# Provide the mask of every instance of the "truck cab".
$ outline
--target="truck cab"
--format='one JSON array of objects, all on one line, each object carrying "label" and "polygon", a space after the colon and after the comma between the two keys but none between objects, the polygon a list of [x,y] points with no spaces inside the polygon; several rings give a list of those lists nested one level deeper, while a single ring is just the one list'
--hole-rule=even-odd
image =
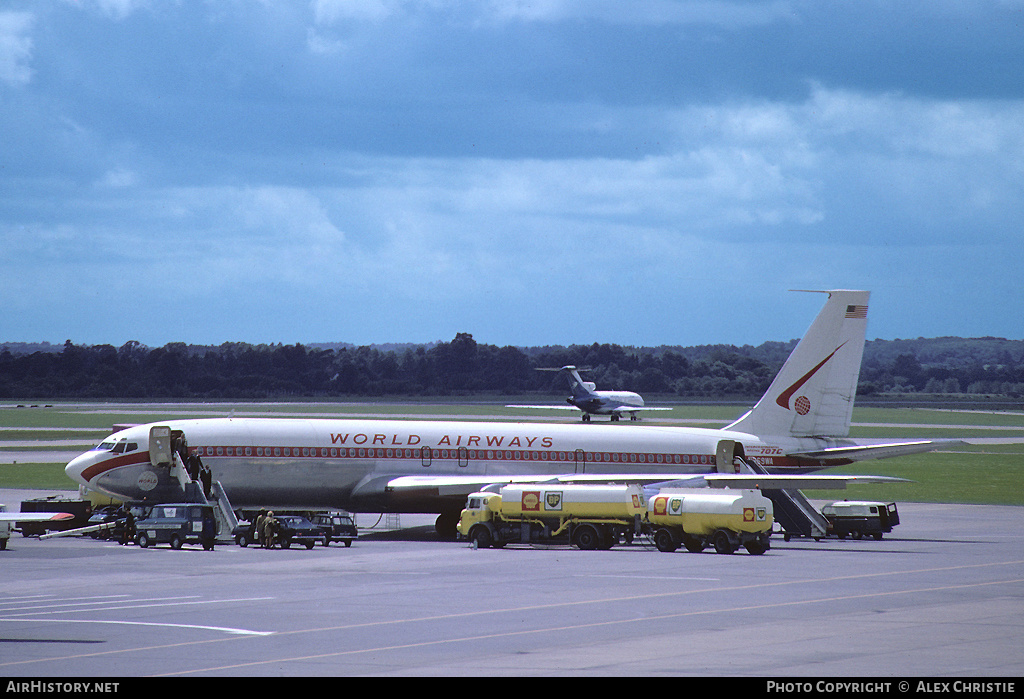
[{"label": "truck cab", "polygon": [[844,540],[848,535],[855,539],[870,535],[877,540],[881,540],[884,533],[891,532],[893,527],[899,524],[899,518],[896,502],[889,503],[866,501],[838,501],[823,506],[821,512],[830,525],[827,533],[835,535]]},{"label": "truck cab", "polygon": [[135,542],[144,549],[151,544],[168,543],[174,549],[180,549],[183,544],[201,544],[205,550],[213,550],[217,531],[217,527],[212,506],[207,504],[189,503],[155,504],[145,517],[137,520],[135,525],[136,531]]},{"label": "truck cab", "polygon": [[477,492],[469,495],[467,499],[467,505],[461,512],[457,530],[463,537],[468,537],[475,524],[492,521],[496,507],[492,507],[492,501],[500,502],[500,495],[487,492]]}]

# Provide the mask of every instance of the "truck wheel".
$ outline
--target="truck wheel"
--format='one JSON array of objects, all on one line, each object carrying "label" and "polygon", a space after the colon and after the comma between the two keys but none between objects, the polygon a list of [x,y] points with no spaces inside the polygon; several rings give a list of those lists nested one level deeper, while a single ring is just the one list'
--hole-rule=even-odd
[{"label": "truck wheel", "polygon": [[745,547],[748,552],[753,555],[762,555],[767,549],[763,541],[758,540],[751,540],[746,543]]},{"label": "truck wheel", "polygon": [[304,543],[308,551],[309,550],[313,549],[314,545],[315,545],[315,541],[308,541]]},{"label": "truck wheel", "polygon": [[149,544],[148,536],[144,533],[139,533],[136,538],[136,544],[142,548],[147,548]]},{"label": "truck wheel", "polygon": [[678,545],[671,531],[665,528],[662,528],[657,530],[654,537],[654,541],[657,549],[662,552],[673,552],[677,550]]},{"label": "truck wheel", "polygon": [[182,541],[180,537],[176,534],[171,536],[170,543],[171,549],[177,550],[182,547]]},{"label": "truck wheel", "polygon": [[601,539],[596,529],[590,525],[582,525],[576,529],[573,537],[575,545],[582,550],[594,550],[599,546]]},{"label": "truck wheel", "polygon": [[247,535],[241,534],[236,537],[236,544],[242,547],[247,547],[249,543]]},{"label": "truck wheel", "polygon": [[696,536],[688,535],[684,535],[683,540],[683,544],[687,550],[692,553],[698,553],[702,552],[706,545],[704,539]]},{"label": "truck wheel", "polygon": [[486,548],[492,546],[493,539],[489,530],[484,525],[478,525],[472,529],[470,534],[471,540],[475,542],[478,548]]},{"label": "truck wheel", "polygon": [[734,553],[735,549],[731,541],[729,536],[725,530],[718,530],[713,537],[713,544],[717,553],[722,554],[730,554]]}]

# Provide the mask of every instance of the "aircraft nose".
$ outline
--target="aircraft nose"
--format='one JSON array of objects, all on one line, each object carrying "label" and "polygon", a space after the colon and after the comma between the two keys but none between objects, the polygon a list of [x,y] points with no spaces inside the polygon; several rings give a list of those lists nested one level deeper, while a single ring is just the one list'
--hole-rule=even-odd
[{"label": "aircraft nose", "polygon": [[65,470],[66,475],[72,480],[81,485],[88,485],[88,480],[84,473],[87,468],[93,464],[95,460],[93,456],[90,452],[86,452],[75,458],[66,465]]}]

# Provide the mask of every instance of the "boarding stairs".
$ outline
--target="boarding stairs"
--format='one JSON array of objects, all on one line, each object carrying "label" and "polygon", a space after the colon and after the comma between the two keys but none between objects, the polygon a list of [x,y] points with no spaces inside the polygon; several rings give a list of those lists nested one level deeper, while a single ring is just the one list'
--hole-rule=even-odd
[{"label": "boarding stairs", "polygon": [[182,486],[184,493],[184,501],[212,505],[217,526],[218,540],[230,540],[234,529],[239,523],[225,491],[219,481],[212,481],[209,498],[205,495],[202,484],[199,480],[193,480],[178,454],[174,453],[171,471]]},{"label": "boarding stairs", "polygon": [[[792,489],[763,489],[762,494],[773,502],[774,520],[782,526],[787,539],[791,536],[802,536],[818,539],[826,537],[828,522],[800,490]],[[767,469],[760,465],[737,456],[735,460],[743,463],[737,465],[744,470],[755,473],[768,475]]]}]

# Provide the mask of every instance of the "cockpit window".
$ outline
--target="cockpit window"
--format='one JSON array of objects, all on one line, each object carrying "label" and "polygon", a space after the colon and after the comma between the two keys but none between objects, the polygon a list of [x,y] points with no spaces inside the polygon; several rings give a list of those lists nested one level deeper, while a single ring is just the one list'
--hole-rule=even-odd
[{"label": "cockpit window", "polygon": [[117,442],[112,450],[113,453],[119,454],[124,453],[125,449],[125,444],[124,440]]},{"label": "cockpit window", "polygon": [[115,441],[105,441],[100,444],[94,448],[94,450],[103,451],[108,451],[112,450],[115,445]]}]

